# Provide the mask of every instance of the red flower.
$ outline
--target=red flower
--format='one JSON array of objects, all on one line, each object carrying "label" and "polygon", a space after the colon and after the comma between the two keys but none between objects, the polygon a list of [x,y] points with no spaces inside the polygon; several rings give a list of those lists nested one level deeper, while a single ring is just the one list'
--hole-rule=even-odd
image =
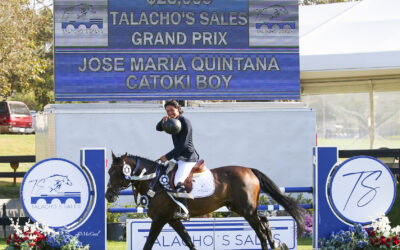
[{"label": "red flower", "polygon": [[374,245],[375,241],[373,238],[370,238],[370,242],[373,247],[375,244]]},{"label": "red flower", "polygon": [[386,239],[386,237],[382,235],[380,238],[381,239]]},{"label": "red flower", "polygon": [[30,234],[26,231],[22,233],[26,236]]},{"label": "red flower", "polygon": [[386,240],[384,238],[382,239],[381,237],[381,245],[382,245],[386,244]]},{"label": "red flower", "polygon": [[6,239],[8,240],[6,241],[8,246],[10,243],[10,239]]},{"label": "red flower", "polygon": [[397,236],[393,236],[393,240],[398,240]]},{"label": "red flower", "polygon": [[385,244],[387,245],[385,246],[390,247],[390,244],[388,243]]},{"label": "red flower", "polygon": [[29,240],[29,237],[25,237],[21,240],[25,241]]},{"label": "red flower", "polygon": [[375,243],[378,243],[379,241],[379,239],[377,237],[375,240]]},{"label": "red flower", "polygon": [[374,237],[376,236],[376,231],[370,231],[370,235]]},{"label": "red flower", "polygon": [[392,243],[395,247],[397,245],[397,241],[394,240]]},{"label": "red flower", "polygon": [[391,238],[389,236],[387,239],[387,242],[391,242]]}]

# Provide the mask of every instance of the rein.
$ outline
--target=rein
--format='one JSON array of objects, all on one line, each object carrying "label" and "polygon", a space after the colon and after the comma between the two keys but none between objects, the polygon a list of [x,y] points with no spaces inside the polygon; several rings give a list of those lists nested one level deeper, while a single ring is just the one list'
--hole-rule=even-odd
[{"label": "rein", "polygon": [[123,170],[124,175],[126,180],[137,181],[141,181],[148,180],[152,179],[156,177],[156,173],[149,174],[147,175],[143,175],[147,172],[146,168],[143,168],[141,172],[138,176],[135,175],[138,170],[139,170],[140,166],[140,158],[137,158],[135,169],[132,172],[130,165],[128,164],[124,161]]},{"label": "rein", "polygon": [[[159,171],[159,167],[157,167],[155,172],[147,175],[144,174],[148,171],[147,170],[146,168],[143,168],[139,175],[135,175],[136,173],[140,168],[140,158],[137,158],[135,169],[132,172],[129,164],[127,164],[124,160],[123,171],[126,180],[137,181],[143,181],[153,179],[157,176]],[[169,173],[173,168],[174,167],[173,164],[169,164],[168,168],[166,172],[167,173]]]}]

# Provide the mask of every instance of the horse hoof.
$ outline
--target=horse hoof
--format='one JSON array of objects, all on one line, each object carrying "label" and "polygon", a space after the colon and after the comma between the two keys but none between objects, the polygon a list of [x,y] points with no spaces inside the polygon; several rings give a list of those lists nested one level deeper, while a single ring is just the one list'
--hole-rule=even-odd
[{"label": "horse hoof", "polygon": [[285,243],[283,243],[279,245],[279,249],[284,250],[289,250],[289,249]]},{"label": "horse hoof", "polygon": [[277,248],[272,249],[275,250],[289,250],[289,249],[285,243],[280,244]]}]

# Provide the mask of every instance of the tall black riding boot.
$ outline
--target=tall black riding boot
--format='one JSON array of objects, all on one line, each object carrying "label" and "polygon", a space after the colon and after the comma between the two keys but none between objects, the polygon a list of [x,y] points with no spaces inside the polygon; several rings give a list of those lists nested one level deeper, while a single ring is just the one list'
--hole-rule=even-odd
[{"label": "tall black riding boot", "polygon": [[[182,219],[187,221],[190,219],[189,215],[184,209],[179,206],[177,210],[174,215],[174,218],[177,219]],[[177,185],[177,189],[176,189],[178,193],[187,193],[186,189],[182,183],[178,183]],[[176,198],[176,200],[182,203],[188,211],[188,199],[186,198]]]}]

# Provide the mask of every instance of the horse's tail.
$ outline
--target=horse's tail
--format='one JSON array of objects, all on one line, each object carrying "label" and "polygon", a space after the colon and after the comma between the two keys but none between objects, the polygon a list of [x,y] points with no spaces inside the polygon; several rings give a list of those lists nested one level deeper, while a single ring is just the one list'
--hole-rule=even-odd
[{"label": "horse's tail", "polygon": [[278,186],[268,177],[257,169],[251,169],[254,174],[256,175],[259,180],[262,191],[268,194],[277,202],[284,207],[287,212],[294,218],[297,224],[298,231],[298,235],[302,235],[305,229],[304,220],[304,216],[305,210],[301,207],[299,205],[293,198],[289,197],[282,193]]}]

